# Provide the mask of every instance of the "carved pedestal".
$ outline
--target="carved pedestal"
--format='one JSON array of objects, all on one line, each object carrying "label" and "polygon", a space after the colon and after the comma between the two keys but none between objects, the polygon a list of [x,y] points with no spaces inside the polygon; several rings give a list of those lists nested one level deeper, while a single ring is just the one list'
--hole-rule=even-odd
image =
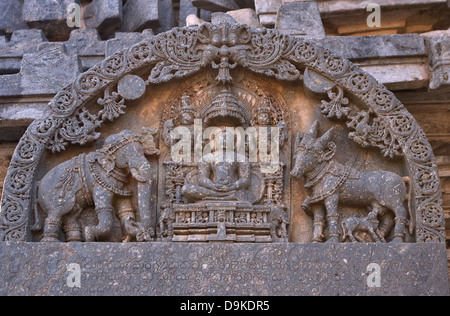
[{"label": "carved pedestal", "polygon": [[173,226],[173,237],[172,241],[177,242],[233,242],[268,243],[272,242],[270,218],[270,207],[264,206],[253,206],[249,203],[233,201],[204,201],[196,204],[180,205],[174,205],[173,210],[175,213],[176,220]]}]

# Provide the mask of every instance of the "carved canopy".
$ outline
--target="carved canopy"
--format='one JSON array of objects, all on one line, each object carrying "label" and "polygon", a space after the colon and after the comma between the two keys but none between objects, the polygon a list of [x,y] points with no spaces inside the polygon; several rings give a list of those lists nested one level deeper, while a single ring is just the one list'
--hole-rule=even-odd
[{"label": "carved canopy", "polygon": [[[349,61],[336,55],[313,42],[302,38],[284,35],[275,30],[263,29],[252,29],[245,25],[232,25],[224,23],[216,25],[206,23],[200,26],[174,29],[168,32],[152,36],[120,53],[113,55],[80,76],[56,95],[50,103],[43,118],[32,123],[18,145],[9,168],[4,188],[0,220],[0,241],[30,241],[29,220],[32,209],[31,195],[35,181],[35,172],[46,149],[56,152],[64,151],[69,144],[85,144],[97,139],[101,135],[96,131],[104,121],[112,120],[124,114],[124,96],[118,87],[126,75],[146,76],[146,86],[159,84],[194,74],[205,68],[217,69],[218,75],[217,80],[223,83],[231,81],[230,70],[238,67],[282,81],[304,81],[307,88],[314,92],[328,92],[331,102],[322,103],[322,112],[330,118],[346,118],[350,133],[368,112],[375,117],[372,135],[367,135],[363,140],[353,133],[354,140],[364,146],[378,147],[386,157],[403,156],[413,178],[418,242],[445,242],[445,233],[439,176],[432,149],[424,133],[412,116],[395,96],[371,76]],[[361,112],[351,116],[345,105],[349,102],[345,96],[353,99],[360,108]],[[94,115],[88,105],[96,103],[104,108]]]}]

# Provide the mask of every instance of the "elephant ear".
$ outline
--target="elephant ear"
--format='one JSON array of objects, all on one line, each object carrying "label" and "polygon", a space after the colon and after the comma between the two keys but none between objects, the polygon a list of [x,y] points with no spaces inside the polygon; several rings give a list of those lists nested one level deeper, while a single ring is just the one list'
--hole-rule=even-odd
[{"label": "elephant ear", "polygon": [[110,155],[103,153],[97,153],[95,157],[95,158],[102,167],[107,173],[108,174],[114,170],[115,168],[115,158],[111,155]]}]

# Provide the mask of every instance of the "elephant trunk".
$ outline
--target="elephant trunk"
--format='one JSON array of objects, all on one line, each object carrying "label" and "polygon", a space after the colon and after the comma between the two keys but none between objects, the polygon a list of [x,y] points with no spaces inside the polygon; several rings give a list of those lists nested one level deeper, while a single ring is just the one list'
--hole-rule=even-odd
[{"label": "elephant trunk", "polygon": [[[152,232],[153,228],[151,202],[151,192],[152,188],[151,181],[145,182],[138,182],[138,211],[140,218],[140,222],[144,230],[143,235],[148,233],[151,239],[155,233]],[[144,237],[143,239],[148,239],[148,237]]]}]

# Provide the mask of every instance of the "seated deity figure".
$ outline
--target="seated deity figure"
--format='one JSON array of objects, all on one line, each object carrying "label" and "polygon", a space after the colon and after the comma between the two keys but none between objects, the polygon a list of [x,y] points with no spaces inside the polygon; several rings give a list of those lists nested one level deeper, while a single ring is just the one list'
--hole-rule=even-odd
[{"label": "seated deity figure", "polygon": [[182,193],[184,197],[191,201],[196,202],[204,200],[217,200],[240,201],[247,201],[251,184],[251,167],[247,157],[240,155],[236,153],[232,153],[233,157],[227,154],[225,150],[221,150],[211,141],[211,153],[204,156],[201,162],[198,163],[198,180],[193,183],[188,182],[182,189]]}]

